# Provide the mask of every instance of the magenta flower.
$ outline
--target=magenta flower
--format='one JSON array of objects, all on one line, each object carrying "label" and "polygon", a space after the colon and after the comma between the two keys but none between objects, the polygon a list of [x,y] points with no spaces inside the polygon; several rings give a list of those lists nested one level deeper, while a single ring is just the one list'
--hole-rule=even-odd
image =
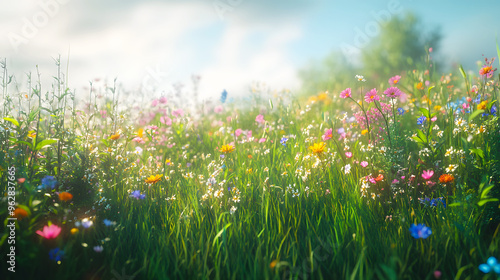
[{"label": "magenta flower", "polygon": [[434,172],[433,170],[425,170],[424,172],[423,170],[422,177],[426,180],[428,180],[433,176]]},{"label": "magenta flower", "polygon": [[380,100],[380,98],[377,94],[377,90],[375,88],[366,93],[365,97],[365,101],[369,103],[374,102],[376,100]]},{"label": "magenta flower", "polygon": [[397,84],[400,81],[401,77],[402,76],[397,75],[393,77],[392,76],[389,80],[389,83],[393,86]]},{"label": "magenta flower", "polygon": [[60,233],[61,232],[61,228],[59,226],[52,224],[49,226],[45,226],[43,227],[43,231],[37,230],[39,231],[36,231],[37,234],[47,239],[55,239]]},{"label": "magenta flower", "polygon": [[331,129],[326,129],[324,134],[322,136],[322,140],[325,141],[326,141],[332,138],[333,130],[334,129],[329,128]]},{"label": "magenta flower", "polygon": [[264,123],[265,119],[264,121],[264,116],[260,114],[256,117],[256,120],[255,121],[261,124],[262,123]]},{"label": "magenta flower", "polygon": [[366,168],[368,166],[368,162],[364,161],[363,161],[359,164],[364,168]]},{"label": "magenta flower", "polygon": [[384,91],[384,94],[392,98],[399,97],[399,96],[404,93],[402,92],[396,87],[390,87]]},{"label": "magenta flower", "polygon": [[167,98],[165,96],[161,96],[163,97],[160,97],[159,102],[162,104],[166,104],[167,102]]},{"label": "magenta flower", "polygon": [[351,153],[353,152],[346,152],[345,154],[347,158],[351,158],[353,154]]},{"label": "magenta flower", "polygon": [[340,97],[342,98],[346,98],[351,97],[351,88],[348,88],[346,89],[340,93]]}]

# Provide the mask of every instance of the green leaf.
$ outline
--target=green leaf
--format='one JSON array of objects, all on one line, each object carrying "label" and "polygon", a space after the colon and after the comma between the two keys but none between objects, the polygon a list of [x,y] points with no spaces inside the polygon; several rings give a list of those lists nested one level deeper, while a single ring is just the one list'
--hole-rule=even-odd
[{"label": "green leaf", "polygon": [[33,149],[33,144],[26,141],[18,141],[18,143],[25,144],[31,149]]},{"label": "green leaf", "polygon": [[220,237],[231,224],[230,222],[229,224],[225,225],[222,230],[220,230],[216,236],[214,238],[213,245],[211,246],[214,246],[218,238],[219,237]]},{"label": "green leaf", "polygon": [[10,122],[16,126],[17,127],[19,127],[19,122],[16,120],[12,118],[6,117],[3,118],[3,119]]},{"label": "green leaf", "polygon": [[436,86],[432,86],[428,88],[428,94],[430,95],[431,90]]},{"label": "green leaf", "polygon": [[417,133],[418,137],[423,141],[421,142],[427,143],[427,138],[424,133],[420,130],[417,130]]},{"label": "green leaf", "polygon": [[456,203],[452,203],[447,206],[449,207],[456,207],[461,205],[461,202],[454,202]]},{"label": "green leaf", "polygon": [[483,199],[483,198],[487,198],[488,194],[488,193],[494,186],[495,185],[491,185],[489,186],[482,191],[481,194],[480,198]]},{"label": "green leaf", "polygon": [[479,115],[485,112],[484,110],[477,110],[473,112],[469,117],[469,122],[471,121]]},{"label": "green leaf", "polygon": [[498,199],[496,198],[491,198],[487,199],[483,199],[478,202],[479,207],[480,206],[483,206],[485,203],[498,201]]},{"label": "green leaf", "polygon": [[418,108],[423,114],[426,118],[430,119],[429,115],[429,111],[425,108]]},{"label": "green leaf", "polygon": [[467,79],[466,74],[461,64],[459,68],[459,69],[462,75],[465,80]]},{"label": "green leaf", "polygon": [[269,99],[270,108],[273,109],[273,103],[271,99]]},{"label": "green leaf", "polygon": [[484,159],[484,152],[480,149],[475,148],[471,148],[470,151],[474,153],[483,159]]},{"label": "green leaf", "polygon": [[35,148],[36,151],[44,148],[47,146],[48,146],[58,141],[57,139],[46,139],[38,143],[37,144]]}]

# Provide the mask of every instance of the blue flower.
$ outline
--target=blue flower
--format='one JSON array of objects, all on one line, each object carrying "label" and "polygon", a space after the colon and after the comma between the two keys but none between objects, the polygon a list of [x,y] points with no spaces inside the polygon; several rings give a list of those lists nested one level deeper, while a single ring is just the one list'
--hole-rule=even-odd
[{"label": "blue flower", "polygon": [[115,223],[117,222],[113,221],[107,219],[104,219],[103,222],[105,225],[109,227],[109,226],[113,226],[117,224]]},{"label": "blue flower", "polygon": [[425,224],[417,224],[419,225],[412,224],[409,229],[411,234],[414,238],[421,238],[425,239],[431,235],[432,233],[431,229],[430,228],[425,226]]},{"label": "blue flower", "polygon": [[222,93],[221,92],[221,96],[220,99],[221,103],[225,103],[226,99],[228,94],[226,90],[224,89]]},{"label": "blue flower", "polygon": [[135,191],[134,190],[130,196],[131,197],[138,199],[136,200],[141,199],[145,199],[145,195],[144,194],[140,194],[140,191],[138,190]]},{"label": "blue flower", "polygon": [[403,115],[405,112],[406,111],[402,108],[398,108],[397,110],[398,110],[399,115]]},{"label": "blue flower", "polygon": [[480,270],[484,273],[489,273],[492,271],[493,271],[498,274],[500,274],[500,265],[495,257],[489,257],[486,264],[483,264],[479,265],[479,270]]},{"label": "blue flower", "polygon": [[425,123],[426,119],[426,117],[424,116],[422,116],[417,119],[417,124],[419,125],[423,125]]},{"label": "blue flower", "polygon": [[284,137],[282,137],[280,141],[281,144],[286,147],[286,143],[288,140],[288,138]]},{"label": "blue flower", "polygon": [[49,251],[49,258],[52,260],[57,262],[62,260],[62,259],[64,255],[64,251],[59,248],[56,248]]},{"label": "blue flower", "polygon": [[441,196],[440,198],[432,199],[430,202],[430,206],[438,206],[439,203],[441,203],[445,209],[446,207],[446,202]]},{"label": "blue flower", "polygon": [[481,101],[481,96],[479,93],[476,98],[472,101],[474,101],[474,103],[479,104]]},{"label": "blue flower", "polygon": [[491,108],[491,111],[490,111],[492,115],[497,116],[497,107],[495,103]]},{"label": "blue flower", "polygon": [[47,188],[54,189],[57,183],[57,180],[52,176],[45,176],[41,181],[42,185],[38,186],[38,189],[45,189]]}]

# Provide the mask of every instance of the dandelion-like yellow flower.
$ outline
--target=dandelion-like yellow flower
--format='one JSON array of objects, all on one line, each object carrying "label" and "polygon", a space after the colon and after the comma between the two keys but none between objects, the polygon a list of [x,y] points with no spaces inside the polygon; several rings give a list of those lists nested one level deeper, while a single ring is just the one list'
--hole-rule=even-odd
[{"label": "dandelion-like yellow flower", "polygon": [[144,129],[140,128],[137,132],[137,136],[141,138],[142,138],[144,133]]},{"label": "dandelion-like yellow flower", "polygon": [[321,143],[316,143],[309,147],[309,148],[312,152],[316,154],[320,154],[325,150],[326,146],[327,145],[323,142],[319,142]]},{"label": "dandelion-like yellow flower", "polygon": [[477,109],[479,110],[483,110],[486,109],[486,104],[487,106],[488,101],[482,101],[481,103],[477,105]]},{"label": "dandelion-like yellow flower", "polygon": [[364,135],[368,133],[368,131],[369,130],[365,129],[361,131],[361,134]]},{"label": "dandelion-like yellow flower", "polygon": [[115,135],[111,135],[110,138],[110,139],[115,140],[119,139],[120,138],[120,134],[113,134]]},{"label": "dandelion-like yellow flower", "polygon": [[234,151],[235,149],[235,147],[231,145],[227,144],[229,145],[224,145],[220,148],[220,152],[225,153],[230,153]]},{"label": "dandelion-like yellow flower", "polygon": [[162,174],[158,174],[156,175],[152,175],[145,180],[146,183],[150,184],[154,184],[160,181],[163,175]]}]

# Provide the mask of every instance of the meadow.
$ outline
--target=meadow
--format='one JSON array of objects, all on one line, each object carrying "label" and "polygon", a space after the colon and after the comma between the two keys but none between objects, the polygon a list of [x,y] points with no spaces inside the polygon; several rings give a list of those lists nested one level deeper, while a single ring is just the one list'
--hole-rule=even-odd
[{"label": "meadow", "polygon": [[5,225],[0,234],[2,279],[457,279],[500,279],[500,125],[497,113],[500,82],[495,59],[486,59],[478,69],[465,70],[460,67],[451,73],[438,73],[425,58],[415,69],[374,80],[360,75],[353,77],[351,84],[334,92],[312,92],[307,96],[296,96],[288,90],[272,90],[261,84],[255,84],[241,97],[234,97],[224,90],[219,98],[206,102],[188,99],[196,94],[179,90],[171,96],[143,96],[142,102],[126,102],[127,94],[111,82],[95,81],[79,99],[67,83],[59,62],[53,84],[42,87],[38,73],[25,77],[24,90],[11,78],[3,62],[0,170],[2,190],[0,217]]}]

